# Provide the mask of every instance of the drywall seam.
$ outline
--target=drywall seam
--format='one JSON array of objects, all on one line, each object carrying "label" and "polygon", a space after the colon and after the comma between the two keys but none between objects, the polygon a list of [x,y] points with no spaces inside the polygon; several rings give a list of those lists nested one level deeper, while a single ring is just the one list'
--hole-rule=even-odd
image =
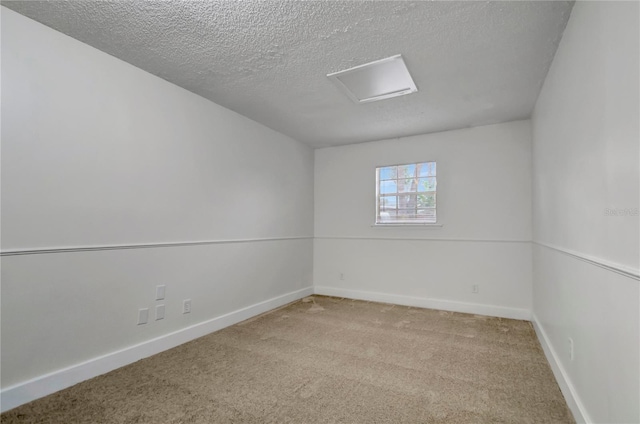
[{"label": "drywall seam", "polygon": [[538,338],[560,388],[571,411],[577,423],[591,423],[593,422],[589,416],[584,405],[580,399],[568,375],[558,358],[557,354],[550,341],[544,329],[540,323],[535,313],[532,313],[532,322]]},{"label": "drywall seam", "polygon": [[142,359],[211,333],[313,294],[313,287],[308,287],[272,298],[229,313],[126,348],[97,357],[89,360],[3,389],[0,393],[0,413],[13,408],[71,386],[80,382],[108,372]]},{"label": "drywall seam", "polygon": [[291,237],[259,238],[243,239],[227,239],[194,241],[158,243],[132,244],[114,245],[58,247],[8,250],[0,252],[0,256],[8,256],[57,253],[83,252],[90,251],[119,250],[153,248],[189,246],[223,244],[245,243],[294,240],[314,239],[310,236],[293,236]]},{"label": "drywall seam", "polygon": [[355,290],[338,288],[334,287],[314,285],[314,294],[387,303],[433,309],[498,317],[522,320],[531,320],[531,312],[529,309],[498,306],[463,302],[439,299],[400,295],[367,291]]},{"label": "drywall seam", "polygon": [[403,241],[433,241],[456,242],[463,242],[508,243],[531,243],[531,240],[521,240],[499,239],[472,239],[450,238],[433,238],[417,237],[413,238],[401,237],[368,237],[346,236],[317,236],[313,239],[342,240],[380,240]]},{"label": "drywall seam", "polygon": [[577,259],[602,268],[629,278],[640,281],[640,270],[613,262],[567,249],[534,240],[532,243],[564,254]]}]

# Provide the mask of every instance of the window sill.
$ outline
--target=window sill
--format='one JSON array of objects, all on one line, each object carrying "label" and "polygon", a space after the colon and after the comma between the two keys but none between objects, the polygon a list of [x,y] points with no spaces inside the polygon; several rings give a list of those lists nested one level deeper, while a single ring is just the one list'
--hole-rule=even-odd
[{"label": "window sill", "polygon": [[418,228],[423,229],[439,229],[443,227],[443,224],[437,224],[439,223],[432,224],[428,224],[406,223],[391,223],[387,224],[374,224],[370,227],[379,228],[410,228],[414,229]]}]

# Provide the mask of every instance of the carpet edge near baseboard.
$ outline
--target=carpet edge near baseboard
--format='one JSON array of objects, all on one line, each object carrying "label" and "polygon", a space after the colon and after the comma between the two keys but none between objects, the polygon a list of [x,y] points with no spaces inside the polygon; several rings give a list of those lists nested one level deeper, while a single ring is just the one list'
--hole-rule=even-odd
[{"label": "carpet edge near baseboard", "polygon": [[432,309],[473,314],[512,319],[531,321],[531,313],[530,309],[508,307],[455,301],[402,295],[338,288],[334,287],[316,285],[314,288],[314,294],[377,302]]},{"label": "carpet edge near baseboard", "polygon": [[581,424],[583,423],[588,424],[593,422],[590,417],[575,388],[560,360],[554,348],[551,344],[547,334],[535,313],[532,313],[532,323],[537,336],[557,382],[568,406],[572,413],[576,423]]},{"label": "carpet edge near baseboard", "polygon": [[0,412],[4,412],[19,406],[69,387],[86,380],[106,373],[203,336],[238,323],[313,294],[315,289],[311,286],[281,295],[196,324],[181,329],[83,362],[33,378],[5,388],[0,391]]}]

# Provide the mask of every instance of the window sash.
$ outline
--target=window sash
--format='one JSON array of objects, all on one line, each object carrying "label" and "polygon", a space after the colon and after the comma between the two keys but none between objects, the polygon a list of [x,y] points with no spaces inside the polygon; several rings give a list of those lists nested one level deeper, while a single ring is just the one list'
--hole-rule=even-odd
[{"label": "window sash", "polygon": [[[437,222],[437,186],[436,161],[376,167],[376,224],[401,224],[405,223],[420,224],[432,224]],[[418,196],[433,196],[433,206],[419,205]],[[389,174],[395,175],[393,178],[381,178],[383,168]],[[401,169],[412,169],[412,175],[402,175]],[[430,189],[433,184],[433,190],[420,189],[426,185]],[[407,186],[409,182],[409,190],[403,191]],[[395,182],[395,187],[389,183]],[[404,210],[407,214],[401,214]]]}]

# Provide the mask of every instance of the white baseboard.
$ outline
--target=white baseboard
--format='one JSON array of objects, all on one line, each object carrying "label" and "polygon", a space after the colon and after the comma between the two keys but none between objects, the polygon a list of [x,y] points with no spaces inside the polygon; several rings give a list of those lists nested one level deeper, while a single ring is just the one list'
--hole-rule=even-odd
[{"label": "white baseboard", "polygon": [[526,309],[462,302],[438,299],[417,297],[365,291],[345,289],[325,286],[314,286],[314,294],[338,297],[387,303],[457,312],[467,313],[522,320],[531,320],[531,311]]},{"label": "white baseboard", "polygon": [[573,385],[566,371],[559,360],[555,350],[551,344],[549,339],[544,329],[540,324],[534,312],[532,315],[532,322],[539,340],[554,374],[555,378],[576,421],[579,424],[583,423],[588,424],[593,422],[590,418]]},{"label": "white baseboard", "polygon": [[13,408],[71,386],[80,382],[97,376],[174,347],[245,320],[302,298],[309,295],[313,294],[313,286],[273,298],[165,335],[98,357],[89,360],[3,389],[0,393],[0,411],[4,412]]}]

